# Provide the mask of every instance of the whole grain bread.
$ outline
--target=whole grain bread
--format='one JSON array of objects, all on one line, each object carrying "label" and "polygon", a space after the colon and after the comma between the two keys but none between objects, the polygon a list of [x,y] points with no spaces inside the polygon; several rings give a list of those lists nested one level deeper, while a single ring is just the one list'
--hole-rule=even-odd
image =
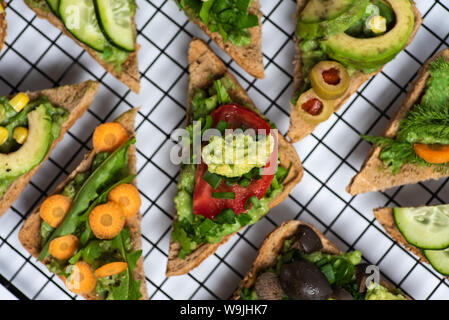
[{"label": "whole grain bread", "polygon": [[[27,218],[19,233],[19,239],[24,248],[35,258],[39,256],[41,249],[41,244],[42,240],[40,230],[42,220],[39,213],[40,206]],[[56,188],[51,194],[61,193],[64,188],[78,173],[85,172],[89,170],[97,152],[92,151],[84,156],[84,158],[74,171],[62,182]],[[141,250],[142,246],[141,241],[141,230],[140,228],[142,216],[139,212],[134,218],[126,220],[126,226],[129,227],[134,250]],[[135,134],[134,128],[137,109],[131,109],[120,116],[115,121],[124,126],[130,136]],[[143,266],[143,257],[138,260],[136,267],[133,272],[133,276],[136,281],[141,281],[141,285],[140,289],[143,299],[147,300],[148,296]],[[128,165],[131,173],[136,173],[136,154],[135,145],[129,147],[129,156]],[[84,299],[93,300],[101,299],[94,293],[83,295]],[[48,264],[48,258],[42,262]],[[132,183],[136,185],[135,179]]]},{"label": "whole grain bread", "polygon": [[[353,195],[374,191],[381,190],[397,186],[416,183],[431,179],[437,179],[449,176],[449,173],[437,170],[435,166],[424,167],[412,164],[405,164],[399,173],[393,175],[391,170],[385,166],[379,158],[381,148],[376,146],[372,146],[364,163],[360,171],[352,180],[347,188],[347,192]],[[399,130],[399,125],[400,121],[415,104],[418,103],[426,89],[426,85],[429,74],[428,70],[431,62],[442,56],[449,60],[449,49],[445,49],[427,61],[419,71],[418,76],[411,89],[406,96],[404,101],[393,118],[391,120],[384,134],[385,137],[394,138]]]},{"label": "whole grain bread", "polygon": [[34,175],[37,173],[43,164],[48,158],[53,150],[76,121],[81,117],[91,104],[99,88],[99,82],[87,81],[77,85],[72,85],[32,92],[27,93],[31,101],[36,99],[41,95],[46,96],[53,105],[60,107],[69,112],[69,118],[62,125],[59,137],[53,141],[52,145],[45,159],[39,165],[29,172],[23,175],[12,183],[5,194],[0,199],[0,217],[7,211],[20,195]]},{"label": "whole grain bread", "polygon": [[[303,120],[296,108],[296,106],[290,103],[291,110],[290,121],[290,127],[287,135],[290,139],[292,143],[296,142],[304,138],[308,135],[312,133],[316,126],[317,125],[312,125]],[[336,100],[334,106],[334,112],[338,111],[361,86],[373,76],[379,73],[382,69],[370,74],[366,74],[360,71],[356,71],[350,78],[350,83],[348,89],[344,95]],[[299,45],[300,39],[296,38],[296,47],[297,53],[294,62],[294,93],[302,86],[304,80],[304,76],[302,73],[302,67],[301,52]],[[414,30],[410,36],[406,46],[410,44],[414,38],[422,22],[421,16],[413,1],[412,2],[412,7],[415,17]],[[308,0],[297,0],[297,9],[295,17],[295,21],[307,3]]]},{"label": "whole grain bread", "polygon": [[[210,85],[214,80],[226,75],[236,84],[236,88],[229,91],[233,101],[243,105],[248,104],[255,105],[233,75],[228,72],[226,67],[222,61],[217,57],[204,41],[195,38],[191,43],[189,51],[189,67],[190,75],[188,93],[188,104],[190,107],[192,98],[197,89]],[[181,248],[179,243],[171,240],[166,273],[169,276],[181,275],[187,273],[196,267],[204,260],[218,249],[218,247],[230,239],[235,234],[230,234],[222,239],[221,243],[213,244],[204,244],[200,246],[192,253],[184,259],[178,257]],[[285,140],[283,136],[279,134],[278,138],[281,166],[288,167],[291,162],[292,166],[290,173],[283,184],[284,186],[283,192],[278,195],[269,205],[270,209],[282,202],[301,179],[303,174],[303,169],[299,158],[293,146]]]},{"label": "whole grain bread", "polygon": [[[105,62],[99,58],[97,52],[75,38],[65,27],[61,20],[53,14],[49,8],[44,9],[35,6],[35,0],[33,1],[25,0],[25,2],[36,14],[40,18],[47,20],[61,31],[65,35],[69,37],[90,54],[104,69],[126,85],[135,93],[139,93],[140,89],[140,79],[138,65],[138,59],[137,55],[139,47],[138,43],[135,45],[136,49],[134,52],[130,53],[126,61],[122,64],[120,72],[117,71],[113,65]],[[47,6],[44,2],[43,6]],[[136,32],[134,23],[134,31]]]},{"label": "whole grain bread", "polygon": [[[314,231],[320,238],[323,246],[322,252],[330,254],[338,254],[342,253],[340,249],[323,235],[317,228],[310,224],[301,222],[297,220],[291,220],[284,223],[271,232],[265,239],[259,250],[259,252],[249,271],[240,283],[239,287],[235,292],[233,296],[234,300],[241,300],[241,290],[244,288],[250,288],[254,285],[258,275],[274,265],[278,262],[278,256],[282,251],[285,240],[286,240],[296,235],[300,226],[305,225],[313,229]],[[381,279],[381,284],[392,292],[396,290],[392,284],[384,279]]]},{"label": "whole grain bread", "polygon": [[[6,11],[2,10],[4,11],[0,13],[0,51],[2,50],[6,38],[7,32],[7,28]],[[0,2],[4,10],[6,7],[6,2],[3,0]]]},{"label": "whole grain bread", "polygon": [[259,25],[248,29],[251,36],[251,43],[246,46],[234,46],[230,41],[224,42],[222,37],[219,32],[211,32],[207,26],[191,12],[186,13],[190,20],[200,27],[207,35],[241,67],[250,74],[255,77],[261,79],[265,78],[263,61],[262,44],[262,23],[261,25],[262,13],[260,10],[260,5],[259,0],[253,0],[249,8],[249,13],[257,15],[259,18]]}]

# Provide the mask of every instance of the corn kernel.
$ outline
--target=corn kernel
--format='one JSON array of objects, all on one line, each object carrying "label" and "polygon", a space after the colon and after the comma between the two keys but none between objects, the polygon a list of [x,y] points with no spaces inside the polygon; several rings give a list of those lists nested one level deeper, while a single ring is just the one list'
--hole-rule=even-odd
[{"label": "corn kernel", "polygon": [[14,109],[16,112],[20,112],[29,102],[29,97],[24,93],[19,93],[9,101],[11,105]]},{"label": "corn kernel", "polygon": [[0,145],[2,145],[7,141],[9,134],[8,130],[4,127],[0,127]]},{"label": "corn kernel", "polygon": [[24,127],[16,127],[13,132],[13,137],[19,144],[23,144],[26,140],[28,136],[28,129]]},{"label": "corn kernel", "polygon": [[387,21],[384,17],[379,15],[375,15],[375,16],[370,17],[367,22],[367,27],[375,34],[380,34],[386,32],[387,28]]}]

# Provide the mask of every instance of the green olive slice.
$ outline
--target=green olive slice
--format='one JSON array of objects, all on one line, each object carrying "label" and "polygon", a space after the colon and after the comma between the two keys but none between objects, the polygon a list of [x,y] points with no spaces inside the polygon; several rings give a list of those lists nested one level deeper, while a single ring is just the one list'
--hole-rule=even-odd
[{"label": "green olive slice", "polygon": [[319,97],[323,99],[331,100],[336,99],[342,96],[347,90],[349,86],[350,78],[348,73],[345,67],[339,63],[334,61],[321,61],[313,67],[310,73],[309,77],[313,88]]},{"label": "green olive slice", "polygon": [[315,125],[325,121],[331,116],[334,110],[334,101],[330,100],[325,100],[321,98],[317,95],[312,88],[301,95],[298,100],[296,106],[300,116],[307,122],[310,124]]}]

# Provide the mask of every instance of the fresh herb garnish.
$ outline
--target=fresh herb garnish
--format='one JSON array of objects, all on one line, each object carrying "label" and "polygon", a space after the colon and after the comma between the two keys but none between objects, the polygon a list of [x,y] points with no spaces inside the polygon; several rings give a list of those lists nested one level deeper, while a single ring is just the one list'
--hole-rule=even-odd
[{"label": "fresh herb garnish", "polygon": [[207,170],[203,176],[203,178],[215,191],[221,183],[223,179],[222,177],[214,173],[212,173],[208,171]]},{"label": "fresh herb garnish", "polygon": [[212,197],[218,199],[235,199],[235,193],[233,192],[212,192]]}]

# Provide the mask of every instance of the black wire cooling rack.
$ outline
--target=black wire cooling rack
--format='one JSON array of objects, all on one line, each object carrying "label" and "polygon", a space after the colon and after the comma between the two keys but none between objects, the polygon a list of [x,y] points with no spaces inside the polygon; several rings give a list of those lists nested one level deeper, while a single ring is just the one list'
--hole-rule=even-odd
[{"label": "black wire cooling rack", "polygon": [[[70,131],[19,199],[0,221],[0,298],[7,298],[1,292],[9,291],[12,297],[23,299],[76,299],[61,282],[22,248],[17,237],[24,220],[43,199],[77,164],[90,148],[91,133],[97,124],[111,119],[131,107],[142,106],[138,115],[138,181],[143,200],[142,232],[146,279],[151,299],[228,299],[249,268],[265,235],[287,219],[299,219],[313,223],[344,250],[360,249],[369,263],[379,265],[384,274],[410,296],[417,299],[449,299],[449,284],[429,266],[420,263],[416,257],[394,243],[375,220],[371,209],[381,206],[449,203],[447,179],[353,197],[345,193],[345,187],[360,167],[369,148],[368,144],[360,139],[360,134],[380,134],[402,99],[409,83],[425,60],[448,46],[449,16],[449,0],[416,0],[425,22],[413,43],[393,61],[385,67],[383,72],[367,82],[340,111],[308,137],[295,145],[305,168],[305,177],[285,201],[254,226],[244,229],[190,274],[166,279],[165,272],[178,169],[169,163],[168,154],[171,147],[170,134],[175,128],[183,126],[188,76],[187,67],[187,49],[192,36],[206,37],[179,12],[173,0],[138,0],[137,22],[142,90],[140,95],[134,94],[108,74],[82,50],[48,23],[37,18],[21,0],[10,0],[6,9],[9,26],[6,46],[0,54],[0,94],[4,95],[19,91],[40,89],[94,79],[103,84],[93,106]],[[216,47],[211,45],[236,75],[261,110],[285,133],[288,127],[289,101],[292,94],[292,60],[295,52],[293,38],[295,26],[293,15],[296,3],[292,0],[261,0],[264,28],[263,49],[267,77],[264,81],[251,78]]]}]

